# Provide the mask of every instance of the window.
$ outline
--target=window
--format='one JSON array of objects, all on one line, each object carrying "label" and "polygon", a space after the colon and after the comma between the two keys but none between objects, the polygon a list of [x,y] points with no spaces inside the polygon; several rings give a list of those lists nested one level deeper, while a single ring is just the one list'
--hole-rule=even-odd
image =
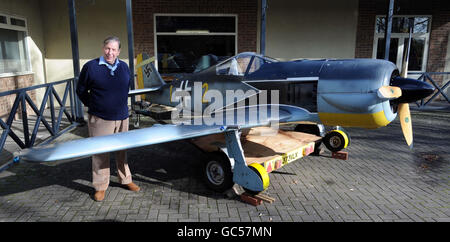
[{"label": "window", "polygon": [[158,59],[157,65],[158,69],[161,73],[190,73],[200,71],[226,58],[236,54],[237,38],[237,15],[171,15],[155,14],[155,40]]},{"label": "window", "polygon": [[31,69],[27,47],[26,40],[27,33],[26,26],[26,20],[21,18],[8,16],[9,15],[0,14],[0,75],[18,74],[19,73],[29,72]]},{"label": "window", "polygon": [[277,62],[277,60],[267,57],[259,56],[251,52],[247,52],[245,53],[241,53],[234,57],[227,60],[220,64],[216,68],[216,73],[219,75],[228,75],[241,76],[248,75],[260,69],[262,65],[266,63]]},{"label": "window", "polygon": [[[426,71],[426,58],[428,54],[429,37],[431,24],[431,16],[393,16],[392,27],[389,55],[389,60],[397,65],[400,70],[401,68],[403,56],[407,46],[409,37],[409,20],[411,19],[413,24],[412,31],[412,35],[410,52],[408,66],[408,71]],[[377,16],[376,20],[374,44],[373,57],[379,59],[384,59],[385,45],[385,40],[384,36],[385,32],[386,16]]]}]

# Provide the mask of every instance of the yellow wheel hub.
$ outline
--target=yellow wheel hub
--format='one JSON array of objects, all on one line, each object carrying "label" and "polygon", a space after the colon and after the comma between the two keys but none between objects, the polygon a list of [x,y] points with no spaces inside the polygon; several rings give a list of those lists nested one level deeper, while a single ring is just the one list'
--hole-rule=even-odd
[{"label": "yellow wheel hub", "polygon": [[263,190],[266,190],[270,183],[269,176],[266,170],[261,164],[257,163],[251,163],[251,164],[247,166],[254,168],[254,171],[256,171],[261,179],[263,183]]},{"label": "yellow wheel hub", "polygon": [[344,139],[344,141],[345,143],[343,148],[347,148],[349,142],[348,137],[346,133],[340,130],[334,130],[330,132],[336,132],[340,134],[341,134]]}]

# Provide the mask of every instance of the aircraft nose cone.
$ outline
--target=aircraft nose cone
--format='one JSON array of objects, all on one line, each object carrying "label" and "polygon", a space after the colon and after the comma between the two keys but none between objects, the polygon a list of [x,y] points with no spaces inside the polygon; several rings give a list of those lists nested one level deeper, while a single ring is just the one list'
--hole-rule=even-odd
[{"label": "aircraft nose cone", "polygon": [[421,81],[414,79],[398,77],[396,77],[391,81],[391,85],[394,86],[401,88],[402,92],[402,96],[396,100],[400,103],[408,103],[423,99],[424,98],[430,95],[434,92],[435,88],[433,86],[426,82]]}]

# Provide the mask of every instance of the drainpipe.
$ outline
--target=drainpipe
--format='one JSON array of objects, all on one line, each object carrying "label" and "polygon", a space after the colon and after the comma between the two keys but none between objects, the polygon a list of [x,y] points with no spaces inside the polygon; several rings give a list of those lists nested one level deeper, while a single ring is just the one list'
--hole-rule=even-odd
[{"label": "drainpipe", "polygon": [[267,0],[261,0],[261,24],[260,43],[260,51],[261,55],[265,55],[266,36],[266,14],[267,4]]},{"label": "drainpipe", "polygon": [[[134,64],[134,45],[133,30],[132,9],[132,1],[130,0],[126,0],[127,21],[128,42],[129,60],[129,65],[131,77],[131,90],[135,89],[135,80],[134,75],[135,77]],[[135,102],[135,95],[131,96],[131,104],[133,105]]]},{"label": "drainpipe", "polygon": [[390,43],[392,27],[393,12],[394,4],[394,0],[389,0],[388,11],[386,18],[385,33],[385,60],[389,60]]}]

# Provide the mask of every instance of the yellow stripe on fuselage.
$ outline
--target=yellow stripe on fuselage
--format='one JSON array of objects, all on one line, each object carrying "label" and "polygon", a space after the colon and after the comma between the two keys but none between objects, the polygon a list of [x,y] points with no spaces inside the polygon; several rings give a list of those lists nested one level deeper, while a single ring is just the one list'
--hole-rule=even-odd
[{"label": "yellow stripe on fuselage", "polygon": [[390,123],[385,116],[384,111],[381,111],[376,113],[362,114],[335,113],[319,113],[319,117],[321,121],[324,125],[331,126],[354,127],[359,127],[371,129],[383,127]]},{"label": "yellow stripe on fuselage", "polygon": [[[137,83],[138,89],[140,89],[144,88],[143,71],[141,67],[142,67],[141,63],[143,62],[143,58],[142,54],[139,54],[137,57],[137,68],[136,66],[137,70]],[[142,94],[141,96],[142,100],[145,100],[145,94]]]}]

